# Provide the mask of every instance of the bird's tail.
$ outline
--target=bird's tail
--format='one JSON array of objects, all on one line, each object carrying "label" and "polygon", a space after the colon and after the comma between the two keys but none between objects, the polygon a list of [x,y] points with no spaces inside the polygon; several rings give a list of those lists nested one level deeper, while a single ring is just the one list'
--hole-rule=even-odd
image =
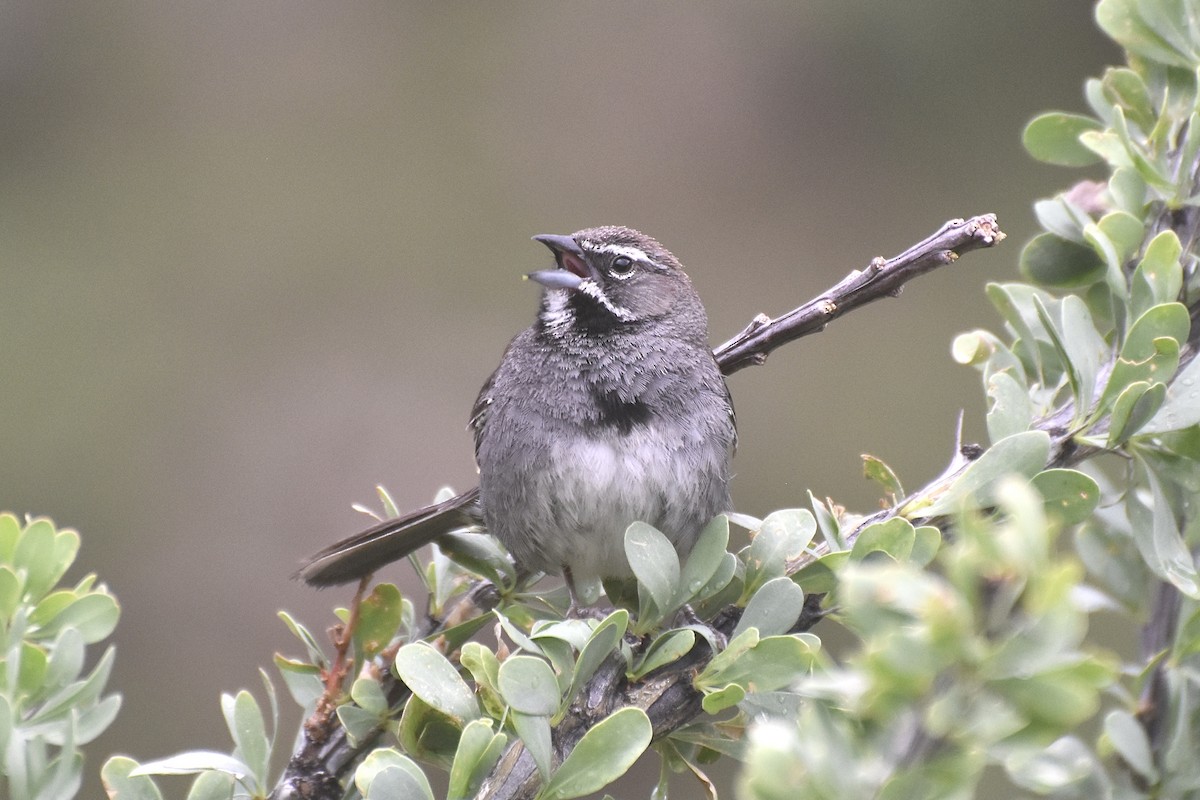
[{"label": "bird's tail", "polygon": [[396,518],[385,520],[362,532],[342,540],[311,556],[294,575],[310,585],[321,587],[347,583],[361,578],[383,566],[404,557],[445,534],[462,528],[482,525],[482,513],[479,503],[479,489],[475,488],[443,502],[418,509]]}]

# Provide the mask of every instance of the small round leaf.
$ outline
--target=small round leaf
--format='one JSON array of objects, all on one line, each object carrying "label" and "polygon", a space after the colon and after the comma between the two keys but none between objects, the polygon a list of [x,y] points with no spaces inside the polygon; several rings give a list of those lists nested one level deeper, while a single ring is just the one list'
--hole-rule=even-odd
[{"label": "small round leaf", "polygon": [[595,725],[585,734],[552,777],[540,796],[544,800],[566,800],[583,796],[597,791],[623,775],[649,746],[652,736],[652,726],[645,712],[637,708],[625,707]]},{"label": "small round leaf", "polygon": [[1078,139],[1083,132],[1100,130],[1102,126],[1098,121],[1089,117],[1058,112],[1051,112],[1036,117],[1025,128],[1022,138],[1025,148],[1034,158],[1047,163],[1063,166],[1085,166],[1099,162],[1100,157],[1082,145]]},{"label": "small round leaf", "polygon": [[1035,283],[1058,288],[1074,288],[1088,285],[1102,278],[1105,270],[1105,263],[1093,249],[1084,245],[1064,239],[1052,233],[1042,233],[1030,241],[1023,250],[1020,257],[1020,268],[1023,274]]},{"label": "small round leaf", "polygon": [[419,642],[403,646],[398,652],[395,661],[395,672],[414,693],[429,705],[461,724],[479,717],[479,709],[473,692],[450,662],[428,644]]},{"label": "small round leaf", "polygon": [[498,676],[498,687],[506,702],[514,709],[522,713],[537,716],[549,716],[557,712],[560,701],[559,687],[554,672],[546,661],[535,656],[515,655],[501,663]]}]

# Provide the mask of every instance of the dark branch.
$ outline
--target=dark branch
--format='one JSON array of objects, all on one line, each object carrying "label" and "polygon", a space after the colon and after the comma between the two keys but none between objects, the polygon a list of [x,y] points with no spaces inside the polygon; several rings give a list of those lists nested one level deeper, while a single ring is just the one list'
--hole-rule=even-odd
[{"label": "dark branch", "polygon": [[743,368],[763,364],[768,354],[787,342],[824,330],[827,324],[847,313],[881,298],[897,296],[907,282],[934,269],[952,263],[967,252],[993,246],[1006,236],[998,227],[994,213],[965,220],[951,220],[931,236],[891,259],[877,258],[863,270],[853,272],[821,295],[775,319],[760,315],[737,335],[714,350],[714,354],[724,374],[729,375]]},{"label": "dark branch", "polygon": [[[1004,238],[993,214],[946,222],[936,233],[892,259],[877,258],[862,271],[856,270],[821,295],[773,320],[761,314],[733,338],[713,351],[724,375],[764,363],[768,354],[785,343],[822,330],[830,321],[880,298],[897,296],[905,283],[936,268],[955,262],[960,255],[996,244]],[[555,729],[555,748],[564,758],[591,726],[621,706],[638,706],[648,713],[657,740],[701,715],[701,694],[692,687],[691,678],[706,666],[713,653],[701,642],[688,656],[634,684],[627,682],[623,663],[612,657],[584,687],[574,712]],[[336,800],[343,795],[339,783],[349,775],[358,758],[374,748],[382,730],[352,746],[331,707],[320,710],[305,723],[303,739],[271,796],[274,800]],[[517,740],[499,763],[478,797],[494,800],[518,800],[535,796],[539,785],[535,764]],[[456,622],[488,611],[496,602],[489,584],[479,583],[467,594],[452,614]],[[378,675],[393,708],[403,706],[411,692],[384,667]],[[811,596],[793,632],[809,630],[822,616],[819,596]],[[728,637],[741,613],[733,607],[718,613],[712,627]],[[445,621],[430,620],[421,632],[423,638],[432,638],[450,626]]]}]

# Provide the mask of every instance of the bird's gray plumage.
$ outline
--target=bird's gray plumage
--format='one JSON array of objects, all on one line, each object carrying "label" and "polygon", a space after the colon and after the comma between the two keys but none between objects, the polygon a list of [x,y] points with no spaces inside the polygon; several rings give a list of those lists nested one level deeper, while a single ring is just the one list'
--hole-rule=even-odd
[{"label": "bird's gray plumage", "polygon": [[[661,529],[684,555],[702,528],[717,513],[730,510],[729,459],[736,439],[730,397],[707,342],[707,317],[697,294],[675,258],[653,239],[626,228],[595,228],[573,234],[585,260],[596,269],[589,280],[599,296],[586,289],[548,288],[536,323],[515,338],[477,400],[473,422],[480,475],[480,497],[486,524],[523,566],[555,573],[566,565],[576,577],[615,577],[629,574],[623,547],[624,530],[637,519]],[[630,257],[636,250],[645,254],[628,277],[616,278],[605,268],[618,254]]]},{"label": "bird's gray plumage", "polygon": [[326,584],[355,578],[481,515],[486,528],[506,545],[522,568],[583,577],[618,577],[630,574],[622,543],[627,525],[641,519],[662,531],[685,556],[703,527],[716,514],[730,510],[730,460],[737,440],[731,399],[708,344],[707,320],[703,305],[677,259],[657,241],[627,227],[585,228],[571,236],[535,237],[553,250],[559,268],[529,275],[545,287],[536,323],[512,339],[498,367],[482,389],[470,417],[480,478],[478,497],[448,506],[443,514],[424,509],[328,548],[300,572],[311,583]]}]

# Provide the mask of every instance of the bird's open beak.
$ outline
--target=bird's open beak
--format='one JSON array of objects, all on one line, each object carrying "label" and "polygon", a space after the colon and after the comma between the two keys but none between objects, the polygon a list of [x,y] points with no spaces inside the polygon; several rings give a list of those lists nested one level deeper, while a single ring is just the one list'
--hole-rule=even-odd
[{"label": "bird's open beak", "polygon": [[571,236],[546,234],[531,237],[547,246],[555,255],[559,268],[528,273],[528,278],[550,288],[578,289],[583,280],[592,277],[592,271],[585,261],[583,252],[576,241]]}]

